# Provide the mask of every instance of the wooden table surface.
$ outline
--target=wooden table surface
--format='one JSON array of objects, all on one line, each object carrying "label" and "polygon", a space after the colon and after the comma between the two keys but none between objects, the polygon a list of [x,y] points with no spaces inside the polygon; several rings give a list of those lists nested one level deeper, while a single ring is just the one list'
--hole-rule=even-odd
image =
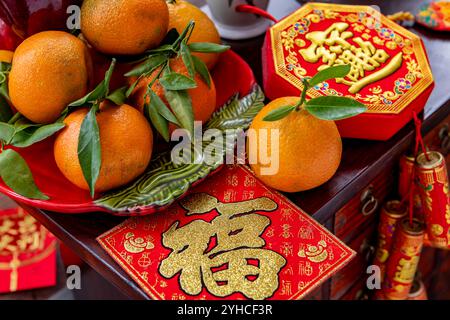
[{"label": "wooden table surface", "polygon": [[[337,173],[331,181],[321,187],[314,190],[297,194],[289,195],[299,206],[323,224],[341,207],[379,173],[381,168],[385,168],[387,163],[393,163],[397,157],[407,149],[413,140],[413,126],[411,122],[391,139],[386,142],[381,142],[357,140],[345,140],[344,145],[344,151],[342,163]],[[134,299],[147,299],[146,295],[119,266],[115,263],[97,243],[95,238],[125,220],[100,213],[81,215],[66,215],[41,211],[31,207],[23,206],[28,211],[99,273],[115,285],[125,294]],[[435,89],[426,106],[424,114],[425,118],[423,131],[426,133],[448,115],[450,111],[450,34],[432,32],[420,26],[415,26],[411,30],[421,36],[426,46],[436,83]],[[262,43],[262,36],[260,38],[232,43],[234,49],[246,59],[254,70],[260,80],[261,74],[260,57],[259,53]],[[415,12],[423,1],[399,0],[376,1],[384,14],[389,14],[404,10]],[[374,1],[356,1],[325,1],[332,2],[363,4],[370,4]]]}]

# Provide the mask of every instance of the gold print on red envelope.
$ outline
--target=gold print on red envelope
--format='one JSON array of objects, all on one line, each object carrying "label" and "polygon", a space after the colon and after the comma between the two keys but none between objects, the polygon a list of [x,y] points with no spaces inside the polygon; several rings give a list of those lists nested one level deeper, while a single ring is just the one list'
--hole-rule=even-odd
[{"label": "gold print on red envelope", "polygon": [[130,219],[100,237],[98,241],[116,261],[120,264],[152,299],[300,299],[336,272],[352,258],[354,253],[325,229],[283,196],[270,190],[260,183],[245,166],[229,166],[193,189],[189,196],[160,214]]},{"label": "gold print on red envelope", "polygon": [[[16,208],[0,211],[0,292],[11,292],[51,285],[55,280],[55,238],[31,216],[26,213],[22,208]],[[47,269],[40,275],[34,271],[42,268]]]},{"label": "gold print on red envelope", "polygon": [[274,63],[276,73],[294,86],[302,88],[302,78],[311,76],[320,70],[336,65],[349,64],[352,70],[345,78],[324,82],[314,87],[309,94],[313,97],[328,95],[348,95],[367,105],[370,113],[399,113],[405,108],[426,88],[433,82],[432,76],[420,38],[391,21],[371,7],[313,3],[309,3],[288,17],[279,22],[270,29],[272,43]]}]

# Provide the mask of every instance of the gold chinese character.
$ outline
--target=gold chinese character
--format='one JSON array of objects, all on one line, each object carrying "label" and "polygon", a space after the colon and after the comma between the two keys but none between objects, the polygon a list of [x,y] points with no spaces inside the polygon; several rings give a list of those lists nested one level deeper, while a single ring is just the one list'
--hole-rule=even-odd
[{"label": "gold chinese character", "polygon": [[0,253],[2,253],[4,251],[13,251],[14,247],[10,245],[13,241],[15,239],[11,236],[7,234],[0,236]]},{"label": "gold chinese character", "polygon": [[4,219],[2,223],[0,225],[0,235],[7,234],[15,235],[17,234],[17,230],[12,228],[15,224],[12,220],[8,219]]},{"label": "gold chinese character", "polygon": [[252,187],[256,186],[256,179],[253,177],[249,176],[245,176],[244,182],[244,186],[247,187]]},{"label": "gold chinese character", "polygon": [[410,283],[414,278],[419,260],[419,256],[415,256],[410,259],[403,259],[405,258],[400,259],[399,263],[397,267],[397,271],[394,276],[394,280],[395,280],[401,283]]},{"label": "gold chinese character", "polygon": [[309,226],[305,226],[307,227],[302,226],[299,230],[298,233],[298,237],[302,239],[309,239],[307,240],[313,239],[313,231],[311,227]]},{"label": "gold chinese character", "polygon": [[281,212],[282,216],[282,220],[289,221],[291,221],[293,219],[292,216],[292,209],[288,208],[283,208]]},{"label": "gold chinese character", "polygon": [[288,224],[283,224],[282,227],[282,231],[281,236],[285,239],[287,239],[293,236],[293,235],[291,231],[291,226]]},{"label": "gold chinese character", "polygon": [[242,200],[247,200],[252,199],[256,196],[255,195],[254,191],[250,191],[244,190],[242,196]]},{"label": "gold chinese character", "polygon": [[36,224],[36,220],[30,216],[25,216],[20,211],[17,217],[24,219],[18,221],[13,219],[8,218],[3,220],[0,225],[0,251],[6,251],[9,253],[15,253],[29,251],[33,251],[39,249],[42,243],[42,238],[41,233]]},{"label": "gold chinese character", "polygon": [[292,288],[291,281],[286,280],[282,280],[282,286],[281,295],[291,295],[292,293]]},{"label": "gold chinese character", "polygon": [[300,261],[298,267],[298,274],[301,276],[305,276],[303,275],[310,276],[311,276],[313,272],[313,268],[311,265],[307,260],[306,262]]},{"label": "gold chinese character", "polygon": [[179,282],[183,291],[191,295],[199,295],[204,287],[212,294],[219,297],[226,297],[236,292],[240,292],[250,299],[264,299],[272,296],[278,286],[278,273],[287,261],[278,253],[265,249],[265,242],[261,235],[270,223],[269,218],[253,212],[258,211],[274,211],[278,205],[269,198],[260,198],[241,202],[229,203],[221,203],[215,198],[203,193],[193,195],[181,202],[182,206],[188,210],[187,215],[203,214],[215,210],[220,214],[210,222],[199,219],[191,222],[184,226],[180,227],[178,222],[174,223],[162,236],[162,242],[165,247],[172,250],[169,256],[160,263],[159,272],[166,278],[171,278],[180,273]]},{"label": "gold chinese character", "polygon": [[291,243],[287,242],[283,242],[280,246],[280,248],[285,256],[292,256],[293,254],[293,245]]},{"label": "gold chinese character", "polygon": [[[355,94],[368,85],[384,78],[390,75],[400,68],[404,57],[400,51],[387,65],[381,68],[381,64],[386,62],[390,57],[388,53],[382,49],[378,49],[369,41],[365,41],[359,37],[353,38],[353,32],[347,31],[349,24],[342,22],[336,22],[324,31],[316,31],[308,33],[305,37],[312,42],[309,47],[299,51],[306,62],[315,63],[321,59],[323,63],[318,69],[320,71],[332,66],[350,64],[351,70],[345,78],[336,80],[336,82],[350,86],[349,92]],[[366,77],[365,72],[380,69]],[[351,37],[356,46],[347,41]]]}]

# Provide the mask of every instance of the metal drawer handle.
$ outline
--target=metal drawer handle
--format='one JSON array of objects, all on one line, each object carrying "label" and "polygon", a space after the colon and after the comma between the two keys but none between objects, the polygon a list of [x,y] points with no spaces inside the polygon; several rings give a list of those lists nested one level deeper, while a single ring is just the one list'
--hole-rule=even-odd
[{"label": "metal drawer handle", "polygon": [[378,199],[375,198],[373,194],[373,186],[371,186],[365,191],[364,191],[361,197],[361,212],[364,216],[368,216],[374,213],[378,208],[378,203],[379,205]]},{"label": "metal drawer handle", "polygon": [[364,239],[364,240],[359,249],[359,254],[364,257],[365,260],[367,261],[371,261],[372,257],[375,252],[375,247],[371,245],[367,239]]},{"label": "metal drawer handle", "polygon": [[441,149],[445,156],[446,155],[450,152],[450,132],[449,127],[446,123],[440,130],[439,133],[439,137],[441,141]]}]

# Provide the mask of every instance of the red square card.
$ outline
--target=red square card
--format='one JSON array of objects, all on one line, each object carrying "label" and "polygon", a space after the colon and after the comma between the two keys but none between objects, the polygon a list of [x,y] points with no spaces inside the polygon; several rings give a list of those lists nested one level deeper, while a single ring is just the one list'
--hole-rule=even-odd
[{"label": "red square card", "polygon": [[163,212],[151,216],[131,218],[98,238],[100,244],[143,289],[152,299],[301,299],[339,270],[352,259],[355,253],[321,225],[283,196],[267,188],[244,166],[228,166],[219,173],[192,189],[189,195]]}]

